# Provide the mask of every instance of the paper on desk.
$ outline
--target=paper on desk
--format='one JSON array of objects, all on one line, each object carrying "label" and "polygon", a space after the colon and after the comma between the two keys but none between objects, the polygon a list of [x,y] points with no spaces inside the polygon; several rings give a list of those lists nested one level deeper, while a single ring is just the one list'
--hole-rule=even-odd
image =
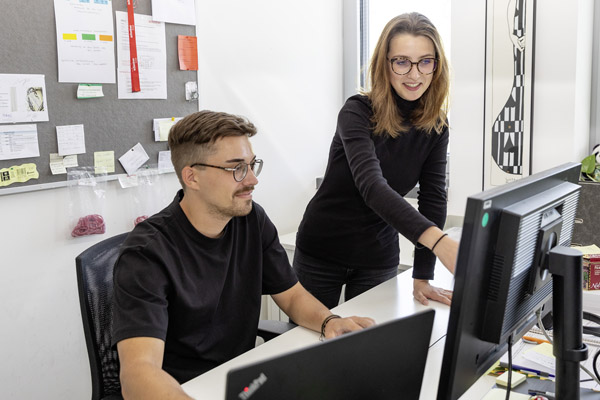
[{"label": "paper on desk", "polygon": [[524,358],[537,364],[544,367],[544,369],[539,369],[551,374],[555,375],[555,358],[553,354],[553,348],[552,344],[546,343],[542,343],[537,345],[523,352],[523,356]]},{"label": "paper on desk", "polygon": [[572,246],[572,248],[581,251],[584,255],[593,254],[600,254],[600,248],[596,245],[590,245],[588,246]]}]

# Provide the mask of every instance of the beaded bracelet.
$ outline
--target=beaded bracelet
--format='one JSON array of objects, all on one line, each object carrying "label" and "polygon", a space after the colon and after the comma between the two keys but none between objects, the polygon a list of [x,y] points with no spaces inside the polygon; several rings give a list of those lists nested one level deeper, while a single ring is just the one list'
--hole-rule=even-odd
[{"label": "beaded bracelet", "polygon": [[325,329],[328,322],[332,319],[337,318],[341,318],[341,316],[335,314],[331,314],[325,318],[321,326],[321,334],[319,340],[322,341],[324,340],[325,336]]}]

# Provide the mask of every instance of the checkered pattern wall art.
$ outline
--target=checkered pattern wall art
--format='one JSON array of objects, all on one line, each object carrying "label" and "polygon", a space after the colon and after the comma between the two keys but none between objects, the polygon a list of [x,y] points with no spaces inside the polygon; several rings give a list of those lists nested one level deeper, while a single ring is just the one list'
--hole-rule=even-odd
[{"label": "checkered pattern wall art", "polygon": [[535,15],[535,0],[487,0],[488,7],[486,41],[486,78],[484,152],[484,174],[483,189],[514,181],[530,174],[531,158],[531,109],[533,78],[533,34]]}]

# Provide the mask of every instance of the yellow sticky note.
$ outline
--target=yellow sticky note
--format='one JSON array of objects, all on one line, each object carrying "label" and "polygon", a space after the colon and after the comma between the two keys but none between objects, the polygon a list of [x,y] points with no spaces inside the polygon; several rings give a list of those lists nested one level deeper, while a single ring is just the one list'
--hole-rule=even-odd
[{"label": "yellow sticky note", "polygon": [[[512,371],[511,378],[511,389],[514,388],[523,382],[527,379],[527,376],[523,374],[518,372]],[[496,378],[496,384],[502,386],[507,387],[508,385],[508,371],[507,371],[502,374]]]},{"label": "yellow sticky note", "polygon": [[529,350],[527,351],[531,351],[536,352],[548,357],[553,358],[554,358],[553,351],[553,345],[549,343],[542,343],[535,346]]},{"label": "yellow sticky note", "polygon": [[160,121],[159,124],[159,141],[167,141],[168,139],[168,135],[172,126],[175,124],[174,120],[169,120],[165,121]]},{"label": "yellow sticky note", "polygon": [[95,173],[99,173],[103,172],[110,173],[115,173],[114,151],[102,151],[100,152],[94,152],[94,159]]},{"label": "yellow sticky note", "polygon": [[37,170],[36,164],[30,163],[22,164],[18,166],[13,166],[6,168],[0,169],[0,187],[7,186],[17,182],[22,183],[27,181],[31,179],[39,179],[39,174]]}]

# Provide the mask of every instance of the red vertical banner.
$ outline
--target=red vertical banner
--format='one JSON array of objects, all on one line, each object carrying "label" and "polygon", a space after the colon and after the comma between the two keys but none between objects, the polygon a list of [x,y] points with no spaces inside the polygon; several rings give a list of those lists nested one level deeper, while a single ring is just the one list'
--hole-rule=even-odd
[{"label": "red vertical banner", "polygon": [[130,57],[131,82],[132,84],[132,92],[139,92],[140,90],[139,72],[138,65],[137,52],[135,30],[134,15],[134,11],[133,0],[127,0],[128,24],[129,39]]}]

